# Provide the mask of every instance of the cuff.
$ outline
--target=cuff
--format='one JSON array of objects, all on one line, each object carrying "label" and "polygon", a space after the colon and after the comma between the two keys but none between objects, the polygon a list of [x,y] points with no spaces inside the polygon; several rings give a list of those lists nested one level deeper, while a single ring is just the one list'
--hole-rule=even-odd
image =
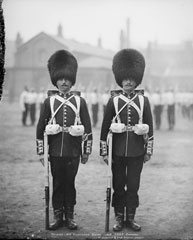
[{"label": "cuff", "polygon": [[88,140],[84,142],[84,153],[87,154],[91,154],[92,150],[92,140]]},{"label": "cuff", "polygon": [[102,141],[101,139],[100,144],[100,156],[103,156],[108,155],[108,147],[106,141]]},{"label": "cuff", "polygon": [[153,155],[153,140],[149,141],[148,141],[146,145],[146,154],[151,155]]},{"label": "cuff", "polygon": [[44,153],[44,145],[43,140],[37,139],[36,139],[37,153],[39,155],[45,154]]}]

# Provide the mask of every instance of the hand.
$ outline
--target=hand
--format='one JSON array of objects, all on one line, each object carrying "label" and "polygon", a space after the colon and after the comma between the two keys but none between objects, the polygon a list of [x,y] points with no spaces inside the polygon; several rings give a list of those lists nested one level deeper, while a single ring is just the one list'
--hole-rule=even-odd
[{"label": "hand", "polygon": [[148,162],[151,158],[151,155],[147,154],[145,154],[144,157],[144,163]]},{"label": "hand", "polygon": [[86,154],[84,153],[81,158],[81,162],[82,164],[86,164],[88,160],[89,156],[89,154]]},{"label": "hand", "polygon": [[108,165],[108,155],[104,155],[103,158],[104,162]]}]

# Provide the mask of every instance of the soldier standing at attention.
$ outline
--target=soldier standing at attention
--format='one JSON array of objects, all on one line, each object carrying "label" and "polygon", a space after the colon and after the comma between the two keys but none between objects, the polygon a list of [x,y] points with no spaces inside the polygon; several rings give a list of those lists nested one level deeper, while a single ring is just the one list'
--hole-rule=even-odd
[{"label": "soldier standing at attention", "polygon": [[136,90],[136,87],[141,84],[145,68],[145,59],[141,53],[134,49],[123,49],[114,56],[112,68],[116,82],[122,89],[119,91],[114,91],[115,93],[109,100],[106,109],[102,124],[100,139],[100,154],[106,163],[108,163],[108,146],[107,144],[109,128],[113,133],[112,160],[113,195],[112,202],[115,213],[115,224],[113,228],[114,231],[121,231],[124,225],[124,217],[126,213],[126,226],[135,231],[140,231],[141,229],[140,225],[136,223],[134,219],[137,207],[139,206],[139,199],[138,192],[140,184],[140,177],[144,162],[149,161],[153,153],[153,123],[150,105],[148,98],[139,91]]},{"label": "soldier standing at attention", "polygon": [[[78,170],[80,159],[83,164],[87,162],[92,149],[92,131],[90,118],[85,99],[80,96],[80,92],[76,92],[70,91],[71,87],[76,83],[76,75],[78,66],[76,58],[69,52],[64,50],[59,50],[50,57],[48,61],[48,68],[51,80],[54,86],[58,88],[59,92],[56,94],[46,98],[41,109],[39,120],[37,126],[36,136],[37,140],[37,153],[42,156],[43,152],[43,136],[45,128],[50,126],[51,133],[47,132],[48,136],[49,152],[49,159],[51,167],[51,172],[53,179],[52,203],[54,211],[55,222],[50,226],[50,230],[55,230],[63,226],[63,216],[64,214],[68,229],[72,230],[77,229],[77,224],[74,219],[74,207],[76,203],[76,196],[75,179]],[[49,125],[46,126],[46,121],[49,121]],[[84,130],[83,132],[79,132],[80,128]],[[55,126],[55,130],[51,129]]]}]

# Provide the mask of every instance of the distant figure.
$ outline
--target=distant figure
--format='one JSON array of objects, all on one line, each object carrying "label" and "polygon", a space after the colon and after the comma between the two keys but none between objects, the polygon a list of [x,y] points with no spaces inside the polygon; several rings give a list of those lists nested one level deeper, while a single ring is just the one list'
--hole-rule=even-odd
[{"label": "distant figure", "polygon": [[34,89],[31,89],[31,90],[29,94],[29,103],[30,115],[31,125],[32,127],[35,123],[36,119],[36,108],[37,98],[37,94]]},{"label": "distant figure", "polygon": [[105,112],[107,103],[109,99],[109,93],[107,92],[109,92],[107,88],[104,93],[102,95],[102,99],[103,111],[103,115]]},{"label": "distant figure", "polygon": [[19,103],[20,101],[20,107],[22,111],[22,125],[25,126],[26,126],[27,117],[29,110],[29,91],[27,86],[25,86],[23,92],[21,93]]},{"label": "distant figure", "polygon": [[92,117],[93,127],[97,127],[96,126],[98,122],[98,118],[99,104],[99,99],[98,95],[97,90],[95,87],[93,91],[91,94],[91,103]]},{"label": "distant figure", "polygon": [[144,96],[146,96],[149,100],[151,104],[151,94],[149,88],[147,86],[145,87]]},{"label": "distant figure", "polygon": [[152,94],[151,98],[153,107],[153,112],[155,121],[156,129],[159,130],[161,126],[161,117],[163,109],[162,101],[161,97],[161,93],[159,89],[155,89],[157,90],[153,93]]},{"label": "distant figure", "polygon": [[45,99],[46,99],[47,95],[44,88],[43,87],[39,90],[41,91],[37,94],[37,102],[39,110],[41,110],[41,108]]},{"label": "distant figure", "polygon": [[175,121],[175,94],[173,89],[169,89],[166,93],[165,95],[166,97],[167,114],[168,122],[168,126],[169,130],[173,130],[174,129]]}]

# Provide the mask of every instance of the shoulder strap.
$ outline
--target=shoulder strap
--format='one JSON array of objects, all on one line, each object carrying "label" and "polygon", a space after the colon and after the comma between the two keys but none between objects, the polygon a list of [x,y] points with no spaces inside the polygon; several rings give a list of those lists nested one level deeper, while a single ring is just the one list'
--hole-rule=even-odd
[{"label": "shoulder strap", "polygon": [[78,96],[74,96],[76,102],[77,108],[70,102],[68,101],[66,104],[70,107],[71,107],[73,111],[74,111],[76,116],[75,120],[74,125],[81,124],[79,112],[80,112],[80,97]]},{"label": "shoulder strap", "polygon": [[141,124],[143,121],[143,117],[144,103],[144,96],[140,94],[139,93],[139,97],[140,109],[141,109],[140,113],[140,117],[139,120]]},{"label": "shoulder strap", "polygon": [[116,117],[119,124],[121,121],[119,115],[118,106],[118,102],[119,96],[115,96],[113,99],[115,109],[116,115],[113,119],[113,123],[116,119]]},{"label": "shoulder strap", "polygon": [[52,117],[50,121],[48,122],[52,123],[52,121],[55,125],[56,122],[54,117],[52,116],[55,116],[54,111],[54,106],[55,96],[51,96],[50,98],[50,102],[51,114]]},{"label": "shoulder strap", "polygon": [[[129,99],[122,95],[121,95],[114,97],[114,100],[113,98],[115,109],[116,115],[113,119],[113,121],[114,123],[117,117],[117,121],[120,123],[121,121],[119,115],[120,113],[127,105],[132,103],[133,101],[137,96],[137,93],[133,98],[129,100]],[[126,102],[122,108],[118,111],[118,99],[121,98],[122,100]]]},{"label": "shoulder strap", "polygon": [[[73,96],[73,95],[69,97],[69,98],[65,100],[62,98],[58,99],[57,96],[60,97],[57,95],[55,96],[51,96],[50,99],[50,105],[52,118],[51,119],[49,122],[50,124],[52,123],[56,123],[55,118],[55,116],[61,107],[69,101]],[[62,101],[62,102],[56,110],[54,113],[54,102],[56,98],[60,101]]]},{"label": "shoulder strap", "polygon": [[[137,112],[138,112],[139,118],[139,123],[142,123],[143,121],[143,117],[144,101],[144,97],[140,94],[136,94],[133,98],[129,100],[130,99],[128,99],[124,96],[122,95],[114,97],[114,100],[113,98],[115,109],[116,115],[113,119],[113,123],[117,117],[117,120],[120,124],[121,121],[119,115],[122,110],[129,104],[134,107]],[[118,99],[120,98],[126,102],[122,108],[118,111]],[[138,107],[136,103],[133,102],[133,101],[138,95],[139,97],[140,108]]]}]

